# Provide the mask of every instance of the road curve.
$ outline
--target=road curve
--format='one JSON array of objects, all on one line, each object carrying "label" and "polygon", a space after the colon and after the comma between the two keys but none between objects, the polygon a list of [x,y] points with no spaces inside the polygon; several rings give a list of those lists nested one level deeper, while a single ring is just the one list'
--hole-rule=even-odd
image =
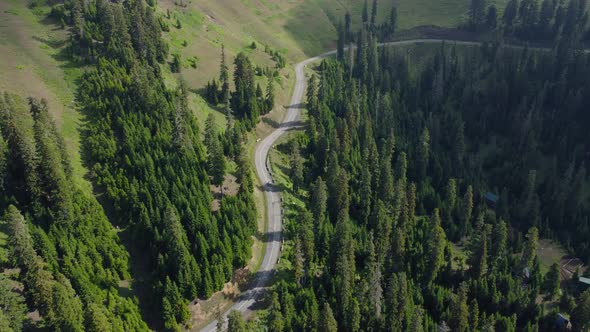
[{"label": "road curve", "polygon": [[[299,63],[295,66],[296,82],[290,105],[281,125],[269,135],[258,143],[255,153],[255,166],[258,177],[263,187],[267,205],[266,213],[268,222],[266,233],[266,249],[263,260],[256,277],[250,289],[241,294],[239,298],[223,315],[224,321],[232,310],[236,310],[245,313],[250,312],[250,308],[261,295],[269,279],[272,275],[280,254],[281,246],[282,218],[281,199],[278,190],[274,185],[267,161],[269,151],[279,137],[289,130],[297,126],[301,108],[303,108],[302,101],[306,86],[304,67],[321,57],[314,57]],[[200,331],[207,332],[216,332],[217,320],[214,320]]]},{"label": "road curve", "polygon": [[[224,324],[227,324],[227,316],[233,309],[245,314],[252,311],[251,307],[260,297],[273,273],[281,252],[282,216],[281,199],[278,189],[274,184],[267,159],[269,151],[280,136],[299,125],[298,121],[303,104],[303,96],[306,89],[306,77],[304,71],[305,66],[319,59],[335,55],[336,51],[334,50],[305,60],[295,65],[296,84],[287,113],[280,126],[269,135],[258,143],[255,153],[255,168],[260,181],[263,187],[267,204],[267,212],[266,249],[263,260],[251,287],[240,295],[237,301],[223,314]],[[440,43],[445,41],[451,44],[473,46],[480,45],[482,42],[472,41],[457,41],[437,39],[413,39],[409,40],[382,43],[378,44],[379,47],[386,46],[396,46],[409,45],[417,43]],[[214,320],[199,331],[206,332],[216,331],[217,320]],[[506,45],[512,48],[523,48],[522,46]]]}]

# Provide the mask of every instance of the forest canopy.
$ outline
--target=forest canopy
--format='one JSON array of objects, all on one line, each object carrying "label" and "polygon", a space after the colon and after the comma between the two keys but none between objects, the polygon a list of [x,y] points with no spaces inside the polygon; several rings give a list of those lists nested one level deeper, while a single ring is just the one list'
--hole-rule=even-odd
[{"label": "forest canopy", "polygon": [[[286,225],[292,249],[287,254],[291,276],[275,287],[265,324],[287,330],[361,331],[366,330],[420,331],[429,330],[476,331],[553,331],[560,328],[558,312],[570,313],[574,330],[584,331],[589,323],[586,305],[588,294],[578,287],[577,276],[561,284],[558,264],[543,272],[537,254],[541,237],[558,240],[573,254],[587,262],[590,256],[588,245],[590,205],[586,189],[590,180],[586,171],[590,141],[585,129],[588,122],[590,56],[580,49],[582,35],[563,35],[553,48],[539,49],[512,46],[499,39],[474,47],[456,46],[452,42],[422,46],[421,58],[413,56],[413,48],[378,47],[378,39],[384,28],[369,21],[356,35],[341,27],[336,59],[324,59],[309,80],[307,91],[308,126],[287,149],[304,157],[303,170],[291,169],[294,193],[308,200],[296,223]],[[578,11],[579,1],[560,3],[566,12]],[[343,48],[354,39],[357,48]],[[309,195],[299,193],[298,186]]]}]

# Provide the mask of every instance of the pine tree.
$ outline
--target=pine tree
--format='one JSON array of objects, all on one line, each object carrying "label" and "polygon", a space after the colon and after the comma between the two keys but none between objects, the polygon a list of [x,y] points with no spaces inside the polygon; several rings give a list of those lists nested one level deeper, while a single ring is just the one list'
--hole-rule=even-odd
[{"label": "pine tree", "polygon": [[380,196],[386,205],[392,205],[394,200],[395,190],[393,175],[391,159],[391,155],[389,154],[383,155],[382,153],[381,168],[379,173],[380,175],[380,185],[379,198]]},{"label": "pine tree", "polygon": [[295,140],[291,147],[290,165],[291,167],[291,177],[293,184],[293,189],[296,194],[303,184],[304,178],[304,161],[300,154],[299,143],[298,145]]},{"label": "pine tree", "polygon": [[491,225],[484,224],[476,231],[480,233],[479,240],[479,244],[477,250],[474,254],[474,258],[471,260],[474,262],[473,267],[475,272],[475,276],[480,279],[486,276],[488,269],[488,248],[490,244],[489,240],[491,231]]},{"label": "pine tree", "polygon": [[496,267],[502,260],[506,259],[507,249],[507,227],[505,222],[501,218],[498,223],[494,225],[494,231],[493,242],[494,246],[493,250],[494,264]]},{"label": "pine tree", "polygon": [[36,264],[38,257],[34,249],[34,244],[25,221],[25,220],[19,210],[11,204],[7,209],[3,219],[8,225],[10,232],[9,231],[10,246],[12,249],[12,253],[10,256],[14,265],[21,267],[23,273],[27,274]]},{"label": "pine tree", "polygon": [[171,281],[167,276],[166,278],[164,288],[164,298],[168,300],[170,304],[172,312],[171,312],[174,316],[176,321],[181,323],[186,321],[190,316],[188,309],[184,300],[183,299],[175,282]]},{"label": "pine tree", "polygon": [[376,251],[377,259],[380,263],[384,263],[387,254],[391,246],[391,234],[392,230],[393,222],[388,214],[385,204],[381,200],[377,200],[375,207],[371,216],[370,217],[370,224],[372,224],[375,231],[376,237]]},{"label": "pine tree", "polygon": [[9,152],[8,143],[3,137],[1,130],[0,131],[0,191],[4,191],[5,190],[4,185],[5,177],[4,175],[7,169],[8,163]]},{"label": "pine tree", "polygon": [[470,16],[471,24],[474,30],[478,30],[478,29],[484,22],[485,13],[486,7],[485,0],[471,0],[470,11]]},{"label": "pine tree", "polygon": [[360,29],[357,35],[357,45],[356,50],[357,54],[356,58],[356,62],[354,66],[355,76],[364,82],[368,82],[368,64],[367,49],[366,45],[367,41],[367,31],[364,29]]},{"label": "pine tree", "polygon": [[456,180],[452,178],[448,180],[446,192],[447,196],[447,203],[451,212],[455,207],[457,199],[457,189]]},{"label": "pine tree", "polygon": [[[177,284],[180,291],[184,297],[193,298],[197,297],[197,289],[196,285],[201,283],[200,271],[193,257],[188,249],[188,240],[179,219],[175,208],[169,205],[164,212],[164,227],[162,235],[168,259],[167,266],[172,271],[178,271],[175,280],[171,280]],[[171,302],[170,305],[174,308],[179,304]]]},{"label": "pine tree", "polygon": [[426,176],[428,167],[430,150],[430,134],[428,129],[424,128],[420,139],[419,146],[419,154],[418,158],[419,172],[419,178],[423,180]]},{"label": "pine tree", "polygon": [[52,292],[52,303],[54,316],[51,322],[52,328],[58,331],[80,331],[80,332],[84,331],[83,322],[83,312],[82,303],[79,297],[77,296],[68,279],[59,274],[55,283],[53,283]]},{"label": "pine tree", "polygon": [[526,237],[527,238],[521,259],[523,267],[532,268],[536,255],[536,251],[538,246],[538,229],[535,227],[531,227],[528,231]]},{"label": "pine tree", "polygon": [[479,308],[477,300],[475,298],[471,301],[469,309],[469,325],[473,331],[477,331],[479,328]]},{"label": "pine tree", "polygon": [[399,311],[400,305],[400,298],[398,295],[400,292],[400,283],[397,274],[392,274],[388,281],[387,288],[387,292],[385,298],[386,311],[385,324],[392,331],[402,331],[403,327],[403,316]]},{"label": "pine tree", "polygon": [[451,314],[450,327],[454,330],[452,331],[465,332],[470,331],[469,320],[469,307],[467,303],[468,287],[464,281],[459,287],[459,291],[453,301],[451,309]]},{"label": "pine tree", "polygon": [[226,166],[226,162],[225,157],[223,153],[223,149],[220,142],[217,141],[214,145],[214,148],[211,155],[210,154],[211,159],[210,160],[212,172],[211,173],[212,179],[212,183],[220,187],[222,195],[223,193],[223,188],[222,188]]},{"label": "pine tree", "polygon": [[338,316],[344,318],[344,327],[351,330],[354,328],[355,318],[355,307],[353,293],[353,289],[355,273],[355,263],[354,245],[351,232],[351,228],[346,209],[341,209],[338,215],[338,219],[331,251],[332,273],[331,273],[335,287],[338,306]]},{"label": "pine tree", "polygon": [[241,185],[241,190],[247,192],[251,193],[253,190],[253,182],[251,174],[251,169],[250,162],[247,155],[246,151],[241,151],[241,152],[237,159],[237,168],[236,175],[238,183]]},{"label": "pine tree", "polygon": [[407,207],[408,215],[408,221],[410,225],[413,225],[415,220],[416,207],[417,199],[417,190],[416,185],[415,183],[411,183],[409,187],[409,189],[407,193],[407,197],[408,209]]},{"label": "pine tree", "polygon": [[302,252],[307,266],[312,262],[315,255],[315,236],[314,232],[313,215],[307,210],[302,213],[301,219],[301,223],[299,227],[299,240],[300,238]]},{"label": "pine tree", "polygon": [[[208,162],[208,172],[212,179],[212,183],[217,186],[222,186],[224,179],[226,163],[222,145],[219,139],[213,114],[209,114],[205,124],[205,145],[207,146]],[[222,194],[223,190],[221,190]]]},{"label": "pine tree", "polygon": [[393,6],[390,12],[389,20],[388,24],[389,32],[390,35],[394,35],[397,30],[397,10],[396,6]]},{"label": "pine tree", "polygon": [[179,327],[175,317],[174,315],[174,311],[172,308],[172,306],[167,298],[162,299],[162,310],[164,321],[164,327],[166,331],[174,332],[179,331],[180,331],[180,327]]},{"label": "pine tree", "polygon": [[362,162],[361,173],[360,179],[361,183],[359,191],[360,193],[360,202],[358,202],[360,210],[361,215],[360,220],[362,224],[366,225],[372,212],[373,200],[372,181],[372,177],[370,168],[368,164],[368,160],[363,158]]},{"label": "pine tree", "polygon": [[327,201],[328,197],[327,188],[326,184],[321,177],[318,177],[313,187],[313,189],[310,202],[312,203],[311,212],[313,213],[314,219],[316,223],[322,223],[324,220],[327,207]]},{"label": "pine tree", "polygon": [[263,97],[263,94],[262,89],[259,83],[257,83],[256,86],[256,93],[255,91],[256,99],[257,101],[261,101]]},{"label": "pine tree", "polygon": [[371,26],[375,26],[376,22],[377,10],[377,0],[373,0],[372,4],[371,15],[371,21],[370,19]]},{"label": "pine tree", "polygon": [[26,311],[26,305],[23,296],[14,291],[14,286],[12,281],[8,279],[2,274],[0,274],[0,309],[0,330],[20,332],[23,328],[23,323]]},{"label": "pine tree", "polygon": [[513,25],[517,15],[518,9],[518,0],[510,0],[507,5],[504,12],[503,17],[502,19],[504,24],[507,28],[511,28]]},{"label": "pine tree", "polygon": [[521,0],[520,7],[518,11],[519,19],[521,23],[524,35],[528,37],[532,35],[537,24],[539,15],[538,0]]},{"label": "pine tree", "polygon": [[424,330],[423,324],[424,310],[420,307],[419,307],[414,310],[414,314],[412,318],[411,323],[408,330],[410,332],[423,332]]},{"label": "pine tree", "polygon": [[243,53],[243,52],[239,52],[234,61],[235,66],[234,77],[235,90],[232,94],[231,99],[231,108],[236,114],[238,118],[244,119],[248,120],[246,124],[248,129],[252,128],[256,122],[259,114],[254,76],[254,71],[253,66],[249,58]]},{"label": "pine tree", "polygon": [[583,292],[579,297],[576,302],[577,302],[575,309],[572,313],[571,320],[575,330],[580,331],[588,331],[590,328],[590,289]]},{"label": "pine tree", "polygon": [[174,124],[173,139],[176,146],[184,153],[191,151],[194,151],[194,145],[191,138],[192,129],[190,127],[190,123],[191,111],[188,105],[188,89],[185,81],[181,79],[176,94],[174,109]]},{"label": "pine tree", "polygon": [[274,79],[270,76],[269,75],[267,86],[265,100],[265,107],[266,113],[267,113],[273,110],[275,103],[274,83]]},{"label": "pine tree", "polygon": [[338,330],[337,323],[335,319],[332,311],[329,304],[325,302],[320,315],[319,324],[319,329],[317,329],[321,332],[337,332]]},{"label": "pine tree", "polygon": [[544,281],[544,287],[545,291],[550,299],[555,299],[559,293],[560,289],[560,269],[558,264],[554,262],[551,266],[548,272],[546,273]]},{"label": "pine tree", "polygon": [[281,310],[281,304],[280,304],[278,295],[275,291],[272,296],[272,300],[271,307],[268,320],[269,320],[268,327],[270,331],[275,331],[279,332],[283,331],[284,325],[284,321],[283,316]]},{"label": "pine tree", "polygon": [[204,143],[208,150],[213,149],[213,146],[217,137],[217,127],[215,119],[213,113],[210,113],[205,121],[204,139]]},{"label": "pine tree", "polygon": [[228,327],[227,332],[247,332],[246,325],[240,312],[236,310],[232,310],[228,316]]},{"label": "pine tree", "polygon": [[222,44],[221,54],[220,73],[220,77],[219,77],[221,84],[221,96],[222,100],[221,100],[224,104],[228,104],[229,100],[229,71],[228,67],[226,63],[225,48],[224,44]]},{"label": "pine tree", "polygon": [[412,316],[415,309],[411,294],[411,287],[409,287],[408,281],[405,272],[392,274],[388,282],[388,289],[386,298],[386,308],[387,312],[386,317],[386,326],[390,326],[392,331],[402,331],[407,330],[410,328]]},{"label": "pine tree", "polygon": [[304,257],[302,252],[301,243],[300,239],[295,239],[295,244],[294,253],[295,255],[293,264],[294,266],[294,275],[297,286],[301,287],[305,272],[305,268],[304,264],[305,262]]},{"label": "pine tree", "polygon": [[471,185],[469,185],[464,195],[462,202],[462,214],[461,214],[463,225],[462,230],[464,235],[468,233],[471,228],[471,220],[473,208],[473,189]]},{"label": "pine tree", "polygon": [[497,25],[498,15],[496,6],[494,4],[490,5],[487,12],[485,21],[487,29],[491,30],[495,29]]},{"label": "pine tree", "polygon": [[109,321],[108,312],[106,308],[96,303],[90,303],[86,309],[84,314],[85,318],[85,325],[86,331],[91,332],[113,331],[113,326]]},{"label": "pine tree", "polygon": [[174,52],[172,62],[170,65],[170,69],[172,73],[180,73],[181,69],[182,69],[181,56],[180,54]]},{"label": "pine tree", "polygon": [[340,21],[337,28],[338,33],[337,48],[337,59],[340,61],[344,61],[344,51],[346,39],[345,34],[344,28],[341,21]]},{"label": "pine tree", "polygon": [[306,107],[310,115],[314,116],[318,116],[319,109],[318,90],[316,75],[311,75],[308,83],[307,92],[307,102]]},{"label": "pine tree", "polygon": [[36,216],[44,214],[43,208],[40,203],[42,192],[38,169],[39,158],[34,139],[31,138],[26,127],[22,125],[22,119],[26,119],[30,115],[26,111],[24,105],[20,97],[6,93],[0,94],[0,122],[8,148],[9,171],[13,172],[12,180],[8,176],[4,180],[11,180],[14,186],[22,188],[20,191],[13,191],[14,198],[21,204],[30,208]]},{"label": "pine tree", "polygon": [[365,0],[364,3],[362,10],[362,20],[363,24],[369,23],[368,22],[369,18],[368,7],[368,0]]},{"label": "pine tree", "polygon": [[372,232],[369,238],[368,258],[366,268],[366,278],[368,283],[368,287],[366,297],[367,301],[367,305],[363,305],[363,307],[375,321],[374,324],[378,326],[381,318],[383,295],[383,290],[381,284],[382,275],[381,270],[382,263],[377,260]]},{"label": "pine tree", "polygon": [[441,225],[440,217],[438,209],[435,209],[431,218],[430,225],[429,236],[427,244],[427,259],[426,283],[429,284],[433,282],[436,278],[440,269],[444,262],[444,249],[446,245],[446,237],[443,229]]}]

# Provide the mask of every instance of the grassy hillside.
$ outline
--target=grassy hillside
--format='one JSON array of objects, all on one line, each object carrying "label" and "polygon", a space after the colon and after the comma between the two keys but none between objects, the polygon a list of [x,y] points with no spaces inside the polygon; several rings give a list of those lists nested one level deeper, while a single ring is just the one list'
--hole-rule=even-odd
[{"label": "grassy hillside", "polygon": [[16,0],[0,0],[0,78],[0,91],[9,91],[20,95],[24,97],[33,96],[47,99],[50,110],[65,139],[75,173],[75,178],[80,186],[90,190],[89,182],[83,180],[85,171],[82,165],[79,153],[80,138],[78,129],[80,116],[74,107],[75,80],[82,74],[82,69],[71,65],[63,55],[67,32],[46,18],[47,8],[33,11],[26,7],[26,1]]},{"label": "grassy hillside", "polygon": [[[387,19],[392,6],[396,6],[398,13],[398,27],[401,29],[406,29],[422,25],[434,25],[446,27],[454,27],[467,17],[469,8],[469,0],[378,0],[377,23],[382,22]],[[331,20],[333,22],[338,22],[348,10],[352,15],[353,25],[358,26],[361,21],[362,8],[364,4],[364,0],[342,0],[338,1],[328,0],[307,0],[310,2],[317,3]],[[502,11],[508,0],[491,0],[487,3],[494,3]],[[369,0],[369,12],[370,14],[372,0]]]},{"label": "grassy hillside", "polygon": [[[301,59],[305,56],[315,55],[335,46],[335,28],[348,10],[351,14],[354,27],[360,24],[364,0],[290,0],[286,1],[272,0],[185,0],[186,9],[201,14],[202,32],[213,44],[223,42],[238,48],[243,47],[253,40],[269,44],[286,52],[291,59]],[[469,0],[379,0],[377,21],[382,22],[388,18],[391,7],[395,5],[398,10],[399,28],[404,29],[422,25],[436,25],[448,27],[455,26],[467,17]],[[160,0],[160,6],[167,8],[179,2],[179,0]],[[502,10],[508,0],[491,0]]]},{"label": "grassy hillside", "polygon": [[[307,57],[319,54],[335,47],[336,27],[348,10],[351,14],[354,29],[360,24],[364,0],[281,0],[160,0],[158,2],[163,19],[169,27],[169,31],[164,33],[164,38],[169,42],[171,54],[177,53],[181,55],[183,60],[182,75],[169,74],[167,82],[174,84],[174,76],[181,76],[195,92],[199,92],[209,80],[218,78],[221,46],[225,44],[227,61],[230,65],[237,52],[244,52],[252,59],[253,63],[262,67],[275,65],[268,54],[264,52],[265,45],[284,54],[292,62],[299,61]],[[421,25],[431,24],[450,27],[456,25],[464,19],[468,11],[468,0],[405,0],[389,1],[379,0],[377,22],[386,21],[394,4],[398,7],[399,28],[403,29]],[[224,125],[225,119],[222,113],[210,107],[197,93],[191,96],[191,104],[201,124],[210,112],[215,115],[219,124]],[[279,106],[289,102],[292,71],[288,66],[279,77],[280,85],[277,89],[277,101]],[[270,115],[274,121],[280,121],[282,112],[274,112]],[[501,9],[507,0],[494,0]],[[258,81],[264,88],[266,79],[258,77]],[[263,135],[269,130],[258,130],[259,134]],[[256,50],[250,47],[253,42],[257,44]],[[190,64],[191,60],[197,64],[195,69]],[[176,25],[180,22],[180,28]]]},{"label": "grassy hillside", "polygon": [[[226,44],[228,62],[240,51],[247,52],[255,64],[272,67],[273,63],[264,50],[265,43],[283,53],[292,61],[300,60],[334,47],[335,27],[348,10],[352,15],[353,25],[359,25],[364,0],[181,0],[159,0],[158,4],[162,15],[170,11],[169,25],[171,30],[164,35],[171,47],[171,53],[181,54],[185,63],[183,77],[196,92],[204,86],[207,81],[217,77],[221,45]],[[46,98],[58,125],[62,130],[72,157],[78,179],[85,173],[79,158],[79,138],[78,129],[79,115],[74,108],[75,81],[83,70],[68,63],[63,53],[67,32],[44,17],[48,9],[38,9],[33,12],[26,7],[26,1],[12,0],[0,0],[0,73],[9,79],[0,79],[0,90],[6,90],[25,96],[33,95]],[[464,18],[468,10],[468,0],[379,0],[378,5],[378,23],[386,19],[392,6],[396,5],[398,9],[399,25],[401,29],[427,24],[454,26]],[[202,121],[212,111],[223,122],[221,114],[210,108],[198,95],[191,98],[193,107]],[[197,69],[189,67],[188,59],[196,59]],[[507,0],[495,0],[499,8],[503,8]],[[283,71],[283,79],[290,80],[290,71]],[[252,42],[256,42],[259,47],[255,50],[249,49]],[[283,96],[278,96],[279,100],[288,100],[288,90]],[[181,23],[181,30],[175,27],[178,18]],[[282,89],[288,89],[288,84],[282,84]]]}]

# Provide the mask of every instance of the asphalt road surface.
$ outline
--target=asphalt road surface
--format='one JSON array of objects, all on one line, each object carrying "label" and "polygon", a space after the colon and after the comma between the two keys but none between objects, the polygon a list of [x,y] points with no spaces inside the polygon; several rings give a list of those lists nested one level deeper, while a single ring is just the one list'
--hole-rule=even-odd
[{"label": "asphalt road surface", "polygon": [[[263,188],[267,204],[267,212],[266,249],[263,260],[251,287],[240,295],[237,301],[223,315],[224,321],[232,310],[236,310],[246,314],[251,311],[251,307],[261,296],[269,279],[272,275],[280,255],[282,227],[282,209],[280,193],[275,185],[269,170],[268,157],[269,151],[280,136],[299,125],[298,121],[303,104],[303,96],[306,90],[306,80],[303,67],[321,57],[316,57],[305,60],[295,66],[296,78],[296,83],[291,102],[283,122],[269,135],[258,143],[255,153],[255,168]],[[205,332],[216,331],[217,319],[200,330]]]},{"label": "asphalt road surface", "polygon": [[[282,227],[282,211],[281,198],[278,188],[274,184],[268,162],[268,153],[280,136],[300,125],[298,121],[301,111],[304,107],[303,97],[306,90],[306,79],[304,71],[305,66],[319,59],[337,54],[334,50],[298,63],[295,67],[296,82],[290,105],[283,121],[271,134],[258,143],[255,153],[255,166],[257,174],[263,187],[267,204],[267,212],[266,249],[261,266],[250,288],[241,294],[237,300],[223,315],[224,323],[227,324],[227,316],[231,311],[236,310],[246,315],[252,311],[252,307],[261,296],[274,270],[280,256]],[[378,44],[378,46],[394,46],[409,45],[417,43],[439,43],[443,41],[439,39],[416,39],[410,40],[398,41]],[[450,45],[480,45],[480,42],[472,41],[445,41]],[[217,320],[214,320],[200,331],[207,332],[216,332]],[[523,48],[520,46],[505,45],[512,48]]]}]

